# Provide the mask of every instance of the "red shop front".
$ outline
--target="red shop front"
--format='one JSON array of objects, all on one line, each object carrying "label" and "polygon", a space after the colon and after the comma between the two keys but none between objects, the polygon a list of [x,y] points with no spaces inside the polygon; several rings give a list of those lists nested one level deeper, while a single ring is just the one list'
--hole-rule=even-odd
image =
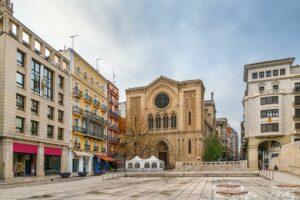
[{"label": "red shop front", "polygon": [[14,176],[35,176],[36,174],[36,161],[38,149],[37,145],[26,144],[18,143],[13,143],[13,168]]}]

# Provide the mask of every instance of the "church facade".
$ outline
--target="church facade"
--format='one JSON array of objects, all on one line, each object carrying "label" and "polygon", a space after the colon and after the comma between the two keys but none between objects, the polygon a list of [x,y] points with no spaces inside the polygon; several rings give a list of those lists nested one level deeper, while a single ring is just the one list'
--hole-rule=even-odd
[{"label": "church facade", "polygon": [[165,165],[171,167],[175,165],[175,162],[191,162],[202,161],[203,153],[204,149],[203,145],[204,135],[204,95],[205,89],[201,80],[176,81],[163,76],[161,76],[147,85],[142,87],[130,88],[126,90],[126,120],[127,126],[126,135],[135,134],[133,130],[138,130],[138,134],[148,139],[153,145],[155,149],[150,153],[165,161]]}]

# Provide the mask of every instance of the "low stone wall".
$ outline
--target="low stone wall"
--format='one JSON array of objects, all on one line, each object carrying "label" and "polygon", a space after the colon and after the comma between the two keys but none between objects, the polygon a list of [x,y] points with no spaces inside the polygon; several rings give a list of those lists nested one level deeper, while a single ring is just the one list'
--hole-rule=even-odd
[{"label": "low stone wall", "polygon": [[221,171],[240,170],[246,170],[247,168],[247,160],[242,160],[240,161],[232,161],[212,162],[176,162],[176,170],[183,171]]},{"label": "low stone wall", "polygon": [[283,145],[279,153],[279,157],[275,158],[272,159],[269,168],[270,170],[274,170],[276,165],[279,171],[281,171],[291,173],[296,175],[300,175],[300,141],[292,143],[285,145]]}]

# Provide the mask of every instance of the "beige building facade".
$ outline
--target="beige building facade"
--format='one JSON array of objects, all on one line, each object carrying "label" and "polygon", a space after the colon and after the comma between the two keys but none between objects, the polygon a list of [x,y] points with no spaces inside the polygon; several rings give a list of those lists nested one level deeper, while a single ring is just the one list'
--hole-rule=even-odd
[{"label": "beige building facade", "polygon": [[70,132],[70,88],[69,61],[53,48],[16,19],[12,16],[13,10],[9,0],[0,0],[0,86],[0,111],[0,179],[7,180],[17,176],[41,176],[55,174],[68,170],[67,161]]},{"label": "beige building facade", "polygon": [[204,95],[205,89],[201,80],[178,81],[172,80],[163,76],[161,76],[148,85],[143,87],[131,88],[126,90],[126,135],[131,136],[137,130],[142,137],[151,137],[150,141],[154,144],[154,149],[146,156],[154,155],[165,162],[165,165],[171,167],[175,165],[175,162],[191,162],[202,161],[203,154],[204,124]]}]

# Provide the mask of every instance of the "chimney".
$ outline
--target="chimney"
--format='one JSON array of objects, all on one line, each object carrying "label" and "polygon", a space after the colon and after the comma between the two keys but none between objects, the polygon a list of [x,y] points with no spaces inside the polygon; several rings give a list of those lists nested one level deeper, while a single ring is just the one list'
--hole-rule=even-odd
[{"label": "chimney", "polygon": [[214,94],[215,93],[211,92],[211,98],[212,102],[214,99]]}]

